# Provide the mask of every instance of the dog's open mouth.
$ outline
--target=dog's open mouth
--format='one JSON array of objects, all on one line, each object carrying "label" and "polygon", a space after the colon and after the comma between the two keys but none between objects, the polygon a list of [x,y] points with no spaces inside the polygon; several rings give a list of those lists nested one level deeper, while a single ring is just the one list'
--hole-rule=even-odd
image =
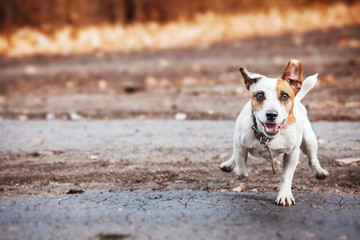
[{"label": "dog's open mouth", "polygon": [[265,123],[260,121],[260,122],[264,128],[266,134],[270,136],[274,136],[274,135],[278,134],[283,125],[285,121],[285,119],[280,123]]}]

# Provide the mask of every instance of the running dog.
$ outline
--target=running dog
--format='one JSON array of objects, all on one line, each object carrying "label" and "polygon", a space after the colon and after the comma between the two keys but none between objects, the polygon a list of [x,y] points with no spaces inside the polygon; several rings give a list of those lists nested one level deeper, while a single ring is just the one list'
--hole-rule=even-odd
[{"label": "running dog", "polygon": [[311,76],[302,81],[302,65],[300,61],[292,59],[289,62],[281,78],[271,78],[255,73],[248,72],[244,67],[240,68],[241,73],[246,87],[250,93],[250,99],[237,118],[236,123],[234,137],[234,147],[232,157],[220,165],[220,169],[226,172],[234,171],[238,178],[245,178],[250,176],[246,165],[248,153],[256,157],[272,158],[280,154],[284,154],[283,159],[283,171],[280,180],[280,185],[278,195],[276,201],[277,205],[289,206],[296,203],[291,190],[294,172],[299,161],[300,153],[300,148],[309,159],[309,164],[317,179],[324,179],[329,175],[328,171],[322,168],[317,157],[318,143],[308,118],[306,109],[301,102],[304,97],[315,85],[317,81],[317,73]]}]

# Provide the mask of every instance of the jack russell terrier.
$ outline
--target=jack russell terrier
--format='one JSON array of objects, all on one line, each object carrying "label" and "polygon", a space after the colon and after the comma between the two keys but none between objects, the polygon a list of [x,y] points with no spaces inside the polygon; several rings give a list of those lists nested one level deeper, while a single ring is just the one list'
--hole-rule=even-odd
[{"label": "jack russell terrier", "polygon": [[250,100],[245,106],[237,118],[236,123],[234,137],[234,147],[232,157],[220,165],[221,170],[227,172],[234,171],[238,178],[245,178],[250,176],[246,165],[248,152],[257,157],[271,158],[273,167],[273,157],[283,153],[283,171],[280,180],[280,185],[276,203],[282,206],[295,204],[295,200],[292,194],[291,188],[294,173],[300,157],[300,149],[306,154],[309,159],[309,164],[317,179],[324,179],[329,175],[328,171],[322,168],[317,157],[318,143],[308,118],[306,109],[300,102],[303,98],[315,85],[317,81],[317,74],[311,76],[302,81],[302,63],[298,60],[290,60],[281,78],[271,78],[258,74],[249,72],[244,68],[239,68],[244,80],[246,88],[250,91]]}]

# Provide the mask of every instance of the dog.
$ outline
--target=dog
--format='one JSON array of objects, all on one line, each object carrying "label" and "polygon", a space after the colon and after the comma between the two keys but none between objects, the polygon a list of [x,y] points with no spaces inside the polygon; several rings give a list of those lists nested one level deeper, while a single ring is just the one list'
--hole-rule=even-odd
[{"label": "dog", "polygon": [[316,137],[307,115],[307,111],[303,104],[300,102],[304,97],[316,84],[318,73],[308,77],[302,82],[302,65],[301,61],[295,59],[291,59],[284,71],[281,78],[269,78],[260,74],[248,72],[244,67],[239,68],[246,87],[250,93],[250,100],[244,107],[237,118],[234,135],[234,144],[233,153],[230,159],[220,164],[220,169],[226,172],[234,171],[236,175],[239,179],[248,177],[249,173],[246,165],[247,161],[248,153],[256,157],[271,158],[283,153],[283,171],[281,175],[278,194],[275,202],[279,205],[288,206],[296,203],[291,190],[293,176],[299,160],[301,149],[309,159],[309,164],[314,174],[317,179],[325,179],[330,173],[322,168],[319,162],[317,155],[318,145]]}]

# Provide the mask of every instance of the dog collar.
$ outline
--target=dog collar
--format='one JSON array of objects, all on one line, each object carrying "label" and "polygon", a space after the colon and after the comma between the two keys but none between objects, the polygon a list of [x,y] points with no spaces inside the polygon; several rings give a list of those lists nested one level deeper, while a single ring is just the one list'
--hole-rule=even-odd
[{"label": "dog collar", "polygon": [[253,126],[252,124],[251,128],[253,131],[255,138],[261,143],[259,144],[263,144],[264,146],[268,144],[268,142],[272,140],[272,138],[268,138],[268,137],[261,133],[260,132],[258,129],[257,125],[256,118],[253,111],[252,112]]},{"label": "dog collar", "polygon": [[264,145],[264,146],[268,151],[271,159],[271,163],[272,169],[274,175],[276,174],[274,165],[274,161],[272,152],[269,146],[268,147],[268,142],[272,140],[272,138],[269,138],[263,134],[261,134],[257,127],[256,117],[255,116],[253,110],[252,113],[253,124],[251,127],[251,128],[253,131],[255,137],[260,143],[260,144]]}]

